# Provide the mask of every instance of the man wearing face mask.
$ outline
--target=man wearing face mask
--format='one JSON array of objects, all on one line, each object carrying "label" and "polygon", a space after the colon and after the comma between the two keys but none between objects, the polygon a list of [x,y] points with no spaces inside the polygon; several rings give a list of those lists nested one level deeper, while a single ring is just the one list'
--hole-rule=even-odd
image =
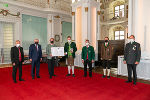
[{"label": "man wearing face mask", "polygon": [[40,40],[36,39],[34,40],[34,44],[31,44],[29,48],[29,58],[31,62],[32,68],[31,72],[32,78],[33,79],[35,79],[35,65],[36,67],[36,74],[37,78],[40,78],[39,72],[40,68],[40,60],[42,60],[42,52],[41,45],[37,44],[40,42],[38,41]]},{"label": "man wearing face mask", "polygon": [[20,41],[18,40],[16,40],[16,46],[12,47],[11,50],[11,60],[13,67],[12,75],[14,83],[17,83],[16,78],[17,68],[19,68],[19,81],[24,81],[22,78],[22,64],[24,64],[24,54],[23,49],[20,45]]},{"label": "man wearing face mask", "polygon": [[104,73],[102,77],[103,78],[105,78],[106,76],[106,69],[107,67],[107,78],[110,79],[110,66],[111,68],[110,62],[112,58],[112,47],[110,43],[109,42],[109,38],[107,37],[105,37],[105,41],[103,45],[102,43],[101,50],[101,57],[103,69],[103,73]]},{"label": "man wearing face mask", "polygon": [[72,76],[75,77],[74,70],[74,63],[75,53],[77,50],[76,44],[75,43],[71,41],[71,36],[69,36],[67,37],[68,41],[68,42],[65,43],[64,50],[66,57],[68,65],[68,72],[67,76],[70,76],[71,75],[70,71],[72,67]]},{"label": "man wearing face mask", "polygon": [[82,55],[82,63],[84,63],[84,77],[88,76],[87,75],[87,64],[89,67],[89,76],[92,77],[92,63],[94,63],[95,57],[95,53],[94,48],[95,47],[91,46],[90,47],[89,40],[86,40],[85,43],[86,47],[85,45],[82,49],[81,57]]},{"label": "man wearing face mask", "polygon": [[124,64],[127,64],[128,74],[128,81],[125,82],[128,83],[132,82],[132,70],[133,72],[133,84],[136,85],[137,77],[136,70],[136,66],[139,64],[141,56],[141,48],[139,43],[135,42],[135,37],[136,36],[132,35],[129,37],[130,41],[130,42],[126,44],[124,52]]},{"label": "man wearing face mask", "polygon": [[52,56],[51,49],[52,47],[56,47],[54,43],[54,38],[51,38],[50,40],[50,44],[47,45],[46,50],[47,57],[48,61],[48,69],[50,77],[51,78],[53,77],[51,76],[56,76],[54,73],[54,62],[55,58]]}]

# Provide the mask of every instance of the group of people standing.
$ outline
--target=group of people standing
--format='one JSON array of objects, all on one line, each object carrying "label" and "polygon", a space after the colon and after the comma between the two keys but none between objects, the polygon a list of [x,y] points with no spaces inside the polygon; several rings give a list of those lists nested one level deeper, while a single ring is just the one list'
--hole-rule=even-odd
[{"label": "group of people standing", "polygon": [[[133,83],[136,84],[137,77],[136,72],[136,65],[139,64],[140,60],[141,54],[140,44],[136,42],[135,43],[135,39],[134,35],[132,35],[128,38],[131,40],[127,45],[126,43],[124,54],[124,63],[127,64],[128,72],[128,81],[126,81],[127,83],[132,82],[132,77],[131,79],[132,71],[133,69]],[[18,69],[19,67],[19,81],[24,81],[24,79],[22,79],[22,64],[24,64],[24,54],[23,49],[20,45],[20,41],[18,40],[16,40],[16,46],[12,47],[11,50],[11,59],[13,67],[13,71],[12,74],[14,83],[17,83],[16,78],[17,67]],[[40,68],[40,62],[42,59],[42,51],[41,46],[38,39],[34,39],[34,44],[31,44],[29,48],[29,60],[31,61],[32,69],[31,73],[32,79],[35,79],[35,65],[36,67],[36,77],[39,78],[40,78],[39,72]],[[108,37],[105,37],[105,41],[104,44],[101,45],[101,57],[103,69],[103,78],[106,78],[110,79],[110,72],[112,56],[112,46],[110,42]],[[92,77],[92,63],[94,63],[95,59],[95,54],[94,47],[90,45],[90,44],[89,40],[85,40],[85,46],[83,46],[81,55],[82,59],[82,63],[84,64],[84,77],[87,77],[87,65],[89,68],[89,77]],[[66,59],[68,67],[68,72],[66,76],[71,76],[71,72],[72,72],[72,76],[75,77],[74,66],[74,62],[75,54],[77,50],[76,43],[71,40],[71,36],[68,36],[67,38],[67,42],[65,43],[64,50],[64,54],[66,57]],[[54,63],[55,58],[56,57],[52,56],[51,48],[56,46],[54,43],[54,38],[51,38],[49,43],[46,48],[47,59],[48,65],[48,69],[50,77],[51,79],[53,76],[57,76],[54,73]],[[106,73],[107,70],[107,75]]]}]

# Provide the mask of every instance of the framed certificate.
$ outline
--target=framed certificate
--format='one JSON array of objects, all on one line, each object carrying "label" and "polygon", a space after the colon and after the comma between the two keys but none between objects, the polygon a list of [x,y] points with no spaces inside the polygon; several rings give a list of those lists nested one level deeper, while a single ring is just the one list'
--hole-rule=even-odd
[{"label": "framed certificate", "polygon": [[64,56],[64,47],[53,47],[51,48],[52,56]]}]

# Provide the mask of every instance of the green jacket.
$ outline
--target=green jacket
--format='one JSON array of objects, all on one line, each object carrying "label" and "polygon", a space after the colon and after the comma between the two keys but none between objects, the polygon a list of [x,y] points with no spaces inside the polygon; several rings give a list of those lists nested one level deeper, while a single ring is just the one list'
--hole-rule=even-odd
[{"label": "green jacket", "polygon": [[[76,44],[73,42],[71,42],[70,46],[72,46],[70,47],[74,49],[73,50],[72,57],[75,58],[75,53],[77,50]],[[70,43],[66,42],[64,48],[64,52],[66,53],[67,52],[66,58],[68,58],[68,54],[69,50],[68,52],[69,48],[69,44]]]},{"label": "green jacket", "polygon": [[[95,60],[95,54],[94,47],[93,46],[89,46],[88,49],[88,60],[90,61]],[[82,49],[82,59],[85,61],[87,58],[87,47],[85,45]]]},{"label": "green jacket", "polygon": [[51,47],[56,47],[55,43],[54,45],[48,44],[46,48],[46,51],[47,59],[52,59],[51,55],[50,57],[51,51]]}]

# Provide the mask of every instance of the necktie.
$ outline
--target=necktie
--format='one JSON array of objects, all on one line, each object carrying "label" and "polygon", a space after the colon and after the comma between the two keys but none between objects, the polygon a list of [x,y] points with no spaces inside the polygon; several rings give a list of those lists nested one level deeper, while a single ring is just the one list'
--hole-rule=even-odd
[{"label": "necktie", "polygon": [[105,43],[106,48],[107,47],[107,43]]},{"label": "necktie", "polygon": [[88,58],[88,46],[87,48],[87,60]]},{"label": "necktie", "polygon": [[19,50],[19,60],[21,63],[22,58],[21,60],[21,56],[20,47],[18,48]]},{"label": "necktie", "polygon": [[36,43],[36,48],[38,52],[38,47]]}]

